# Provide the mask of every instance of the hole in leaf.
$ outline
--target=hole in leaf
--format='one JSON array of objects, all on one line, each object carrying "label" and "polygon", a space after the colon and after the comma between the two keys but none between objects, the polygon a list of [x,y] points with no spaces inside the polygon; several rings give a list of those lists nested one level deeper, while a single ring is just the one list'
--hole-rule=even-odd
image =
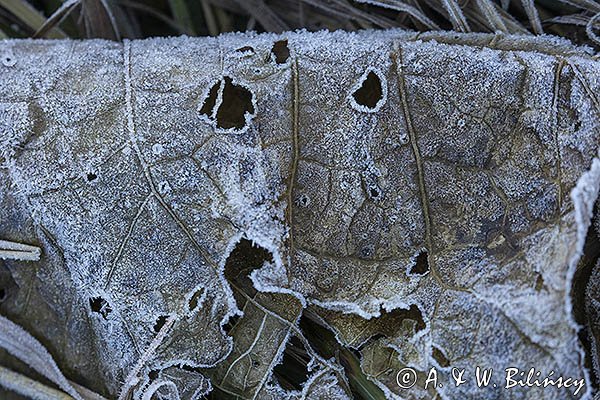
[{"label": "hole in leaf", "polygon": [[352,350],[341,345],[336,338],[334,332],[324,325],[310,308],[304,310],[299,322],[299,327],[303,334],[310,344],[312,349],[318,353],[322,358],[329,359],[335,357],[339,359],[349,383],[353,398],[358,400],[367,399],[381,399],[386,398],[382,391],[371,381],[366,376],[363,372],[360,365],[360,354]]},{"label": "hole in leaf", "polygon": [[371,70],[363,81],[360,87],[352,95],[357,104],[361,105],[370,109],[374,109],[383,97],[383,89],[381,81],[377,74],[372,71]]},{"label": "hole in leaf", "polygon": [[248,294],[252,294],[256,293],[249,276],[253,271],[262,267],[264,263],[273,261],[271,253],[262,247],[256,246],[250,241],[246,239],[241,239],[237,244],[227,259],[225,265],[225,276],[227,280],[239,288],[243,290]]},{"label": "hole in leaf", "polygon": [[433,357],[441,367],[445,368],[449,366],[450,364],[449,360],[446,357],[440,349],[436,347],[432,347],[432,355]]},{"label": "hole in leaf", "polygon": [[382,194],[380,188],[375,185],[371,185],[368,189],[369,197],[373,200],[379,200],[381,195]]},{"label": "hole in leaf", "polygon": [[288,60],[290,53],[288,46],[288,39],[278,41],[273,44],[272,50],[271,50],[275,57],[275,62],[278,64],[284,64]]},{"label": "hole in leaf", "polygon": [[307,194],[302,194],[299,196],[298,197],[296,202],[299,206],[306,207],[310,204],[310,199]]},{"label": "hole in leaf", "polygon": [[373,245],[367,245],[360,249],[360,257],[366,259],[370,258],[374,255],[375,251],[375,249]]},{"label": "hole in leaf", "polygon": [[539,273],[536,279],[535,288],[535,289],[538,293],[542,289],[544,285],[544,281],[542,275],[540,274]]},{"label": "hole in leaf", "polygon": [[421,251],[417,256],[415,261],[415,265],[410,269],[410,274],[420,275],[424,275],[428,273],[429,271],[428,251]]},{"label": "hole in leaf", "polygon": [[106,321],[109,314],[113,311],[109,304],[104,298],[100,297],[89,298],[90,307],[92,312],[100,314]]},{"label": "hole in leaf", "polygon": [[308,364],[312,358],[308,354],[302,342],[297,337],[292,336],[286,345],[282,362],[273,369],[274,375],[281,386],[287,390],[301,390],[303,384],[307,381],[309,372],[308,369]]},{"label": "hole in leaf", "polygon": [[213,85],[209,91],[208,95],[204,101],[202,106],[199,113],[206,115],[207,117],[211,117],[217,99],[218,93],[220,86],[220,82],[218,82]]},{"label": "hole in leaf", "polygon": [[231,77],[225,77],[221,104],[219,106],[216,117],[218,127],[226,129],[232,128],[241,129],[246,125],[245,115],[254,113],[254,107],[252,103],[252,93],[244,87],[233,83]]},{"label": "hole in leaf", "polygon": [[153,330],[157,333],[160,331],[165,324],[168,318],[168,316],[166,315],[162,315],[158,317],[153,328]]},{"label": "hole in leaf", "polygon": [[86,176],[88,182],[91,182],[97,179],[97,175],[95,173],[91,172],[88,172]]},{"label": "hole in leaf", "polygon": [[155,370],[151,370],[148,374],[149,379],[149,383],[151,383],[156,380],[158,379],[160,370],[159,370],[153,369]]},{"label": "hole in leaf", "polygon": [[204,288],[199,288],[201,289],[196,290],[190,299],[188,303],[189,310],[192,311],[196,309],[201,301],[204,293]]},{"label": "hole in leaf", "polygon": [[237,52],[242,53],[246,53],[251,52],[249,53],[254,53],[254,48],[250,46],[244,46],[234,50]]},{"label": "hole in leaf", "polygon": [[232,330],[237,324],[240,319],[240,317],[239,315],[235,315],[235,316],[230,317],[227,323],[224,325],[223,326],[224,331],[229,335]]}]

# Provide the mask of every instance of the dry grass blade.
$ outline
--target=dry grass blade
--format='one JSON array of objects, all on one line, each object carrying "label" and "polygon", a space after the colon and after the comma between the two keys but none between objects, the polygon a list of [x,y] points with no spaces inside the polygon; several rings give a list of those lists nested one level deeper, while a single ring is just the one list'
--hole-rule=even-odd
[{"label": "dry grass blade", "polygon": [[441,0],[443,7],[448,14],[448,18],[452,25],[455,30],[461,32],[470,32],[471,30],[469,25],[459,5],[456,0]]},{"label": "dry grass blade", "polygon": [[217,24],[212,8],[211,4],[206,0],[201,0],[201,4],[204,15],[204,19],[209,33],[212,36],[216,36],[219,34],[219,30]]},{"label": "dry grass blade", "polygon": [[581,26],[587,26],[590,17],[583,14],[572,14],[570,15],[563,15],[551,18],[544,21],[546,23],[550,23],[570,25]]},{"label": "dry grass blade", "polygon": [[154,9],[144,4],[130,1],[121,1],[120,4],[125,7],[130,9],[137,10],[152,16],[157,19],[165,23],[174,29],[181,30],[181,27],[177,23],[177,22]]},{"label": "dry grass blade", "polygon": [[356,0],[356,2],[368,4],[397,11],[406,13],[423,24],[428,28],[434,30],[440,30],[440,27],[433,21],[418,9],[411,5],[398,0]]},{"label": "dry grass blade", "polygon": [[0,346],[13,356],[24,362],[36,371],[51,381],[74,398],[78,400],[83,400],[76,390],[71,386],[58,367],[52,357],[41,343],[22,328],[5,317],[0,316]]},{"label": "dry grass blade", "polygon": [[381,17],[374,13],[368,13],[358,9],[349,4],[346,0],[332,0],[332,4],[337,7],[339,11],[347,15],[350,19],[354,19],[365,27],[369,28],[371,25],[370,24],[386,29],[396,26],[394,22],[382,17]]},{"label": "dry grass blade", "polygon": [[564,3],[578,8],[596,13],[600,12],[600,3],[597,2],[593,0],[558,0]]},{"label": "dry grass blade", "polygon": [[484,15],[489,25],[489,28],[494,32],[501,31],[499,32],[508,33],[508,30],[504,22],[502,16],[498,12],[496,8],[496,4],[492,3],[491,0],[475,0],[476,4],[480,11],[482,15]]},{"label": "dry grass blade", "polygon": [[51,29],[59,25],[61,21],[65,18],[74,10],[76,6],[80,4],[80,0],[68,0],[61,5],[44,23],[32,36],[34,38],[38,38],[42,37]]},{"label": "dry grass blade", "polygon": [[115,40],[120,39],[120,35],[113,16],[110,9],[104,0],[82,0],[82,13],[86,35],[89,38],[101,38]]},{"label": "dry grass blade", "polygon": [[531,26],[534,32],[539,35],[544,33],[538,11],[534,4],[534,0],[521,0],[524,9],[528,17]]},{"label": "dry grass blade", "polygon": [[185,0],[169,0],[169,5],[174,19],[181,28],[182,29],[181,33],[189,35],[195,35],[195,33],[189,11]]},{"label": "dry grass blade", "polygon": [[72,397],[63,392],[47,386],[41,383],[4,367],[0,366],[0,386],[12,391],[27,398],[41,400],[73,400]]},{"label": "dry grass blade", "polygon": [[263,0],[236,0],[240,7],[244,9],[247,13],[255,18],[262,26],[265,30],[278,33],[289,30],[289,26],[268,6],[267,6]]},{"label": "dry grass blade", "polygon": [[600,36],[597,35],[594,31],[594,25],[598,22],[600,21],[600,13],[598,13],[590,19],[586,25],[586,32],[589,38],[596,43],[600,45]]},{"label": "dry grass blade", "polygon": [[[0,0],[0,6],[6,9],[33,31],[36,31],[44,25],[46,18],[25,0]],[[61,30],[55,27],[48,32],[47,38],[67,38],[67,35]]]}]

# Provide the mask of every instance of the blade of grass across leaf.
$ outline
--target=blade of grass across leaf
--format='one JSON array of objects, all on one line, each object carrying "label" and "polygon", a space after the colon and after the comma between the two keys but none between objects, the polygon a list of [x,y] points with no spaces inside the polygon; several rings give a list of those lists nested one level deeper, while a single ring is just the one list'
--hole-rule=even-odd
[{"label": "blade of grass across leaf", "polygon": [[[22,22],[33,31],[36,31],[44,25],[46,19],[43,15],[27,2],[24,0],[0,0],[0,7],[4,8],[13,14]],[[48,32],[47,38],[67,38],[67,35],[61,30],[55,27]]]},{"label": "blade of grass across leaf", "polygon": [[81,0],[68,0],[61,5],[44,23],[32,36],[34,38],[39,38],[44,36],[48,31],[57,26],[74,10],[77,5],[79,5]]}]

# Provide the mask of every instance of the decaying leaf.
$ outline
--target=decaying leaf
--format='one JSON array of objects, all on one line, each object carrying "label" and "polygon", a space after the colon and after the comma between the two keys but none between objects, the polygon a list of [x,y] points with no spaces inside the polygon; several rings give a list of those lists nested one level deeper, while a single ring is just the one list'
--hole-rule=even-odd
[{"label": "decaying leaf", "polygon": [[[389,398],[513,398],[558,399],[591,397],[590,379],[572,310],[571,281],[583,247],[600,181],[599,122],[600,63],[586,50],[552,37],[531,38],[479,34],[389,32],[333,33],[235,34],[203,39],[179,38],[114,42],[6,40],[0,43],[3,60],[0,93],[0,201],[0,239],[42,247],[40,262],[3,261],[2,279],[9,292],[2,311],[45,343],[67,377],[109,397],[195,399],[211,393],[216,398],[350,398],[363,377]],[[458,387],[451,382],[451,368],[474,370],[476,366],[502,371],[513,366],[587,381],[585,388],[504,387],[499,373],[495,387],[477,388],[474,377]],[[306,309],[335,334],[340,350],[324,356],[298,325]],[[304,382],[284,382],[273,369],[289,354],[301,354],[308,372]],[[412,390],[400,389],[397,373],[408,366],[416,371],[420,384]],[[431,367],[438,368],[441,386],[422,387]]]}]

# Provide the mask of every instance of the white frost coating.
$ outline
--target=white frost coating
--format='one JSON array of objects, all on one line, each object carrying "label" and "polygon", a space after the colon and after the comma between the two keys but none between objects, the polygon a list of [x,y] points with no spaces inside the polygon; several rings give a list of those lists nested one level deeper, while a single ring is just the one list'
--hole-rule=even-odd
[{"label": "white frost coating", "polygon": [[[115,85],[99,72],[88,85],[119,90],[102,92],[97,103],[112,101],[108,120],[117,123],[110,131],[130,142],[113,144],[81,122],[103,108],[94,106],[91,94],[82,97],[89,105],[70,113],[73,97],[62,103],[49,81],[43,92],[36,83],[42,77],[26,55],[14,68],[5,68],[7,78],[21,85],[20,77],[11,75],[24,65],[40,78],[24,86],[25,100],[9,111],[8,125],[17,126],[48,116],[47,130],[29,139],[27,129],[3,128],[15,145],[26,142],[28,150],[6,161],[20,199],[30,200],[34,222],[46,225],[64,251],[67,266],[85,302],[89,293],[98,293],[94,272],[113,261],[115,252],[130,258],[119,266],[114,286],[107,291],[114,313],[109,319],[111,324],[121,310],[133,332],[149,344],[153,335],[144,336],[143,330],[152,332],[151,318],[176,312],[182,318],[194,293],[202,286],[203,307],[192,314],[211,322],[201,340],[208,347],[223,350],[209,362],[222,361],[228,348],[224,341],[208,340],[224,333],[217,328],[238,311],[223,275],[224,263],[242,236],[271,252],[274,261],[253,272],[250,278],[259,290],[291,294],[310,303],[368,318],[416,303],[427,327],[411,337],[421,358],[431,357],[432,343],[451,359],[475,331],[456,322],[481,321],[477,307],[485,301],[485,317],[494,317],[483,334],[497,349],[504,347],[496,328],[510,329],[515,318],[501,316],[511,304],[500,300],[488,307],[491,293],[514,298],[514,305],[543,302],[549,288],[556,294],[556,308],[564,316],[565,261],[557,280],[544,278],[542,295],[533,288],[540,265],[470,262],[505,253],[502,240],[486,249],[487,242],[478,243],[482,232],[499,227],[496,216],[500,211],[495,199],[490,206],[482,200],[493,196],[483,172],[492,174],[513,205],[552,201],[550,183],[523,184],[531,170],[552,171],[552,152],[543,136],[552,93],[561,93],[563,80],[552,87],[553,57],[538,65],[538,47],[566,57],[573,50],[558,42],[559,50],[552,49],[547,40],[431,33],[418,35],[399,31],[348,33],[288,33],[291,58],[297,61],[275,66],[269,53],[275,35],[225,35],[217,39],[156,39],[125,43],[125,90],[119,72],[107,75],[119,76]],[[407,276],[418,250],[423,247],[419,186],[397,90],[406,91],[409,104],[413,96],[426,99],[433,105],[419,110],[408,104],[406,115],[413,114],[432,206],[464,206],[458,216],[472,218],[461,226],[461,236],[453,246],[439,242],[440,254],[433,254],[431,273],[420,278]],[[246,124],[245,135],[223,135],[198,115],[198,105],[217,81],[222,92],[224,75],[243,82],[256,100],[253,124]],[[348,102],[348,91],[374,64],[387,79],[386,103],[375,114],[366,115]],[[512,180],[469,163],[468,173],[460,177],[461,165],[475,161],[470,155],[487,151],[487,142],[512,151],[493,155],[501,163],[526,154],[522,168],[505,164],[505,171]],[[572,188],[591,158],[584,140],[596,140],[591,128],[588,135],[570,130],[559,138],[584,156],[565,160]],[[148,281],[163,285],[172,274],[180,274],[177,284],[140,299],[129,295],[130,283],[149,276]],[[445,209],[433,209],[435,234],[452,241],[461,221]],[[109,350],[128,343],[124,331],[113,335],[102,318],[94,318],[92,332]],[[96,70],[122,71],[121,45],[97,44],[104,66]],[[402,43],[407,88],[399,88],[390,62],[391,42]],[[165,356],[178,343],[165,343],[159,352],[168,362],[191,364],[193,345]],[[299,161],[295,180],[289,177],[290,127],[298,125]],[[513,119],[524,123],[498,137],[489,133],[470,114],[481,118],[484,111],[499,127],[512,125]],[[541,136],[546,147],[538,151],[520,147],[512,132]],[[206,253],[190,257],[189,269],[168,263],[194,244]],[[85,178],[71,198],[53,194],[73,178]],[[530,80],[533,93],[522,89],[524,106],[505,88]],[[287,221],[286,207],[294,207],[296,195],[305,192],[310,201]],[[52,151],[60,156],[62,165],[31,167]],[[110,215],[112,235],[86,241],[86,237],[105,233],[103,221],[95,215]],[[542,346],[553,358],[568,362],[580,355],[567,357],[552,346]],[[488,349],[475,349],[473,358],[456,360],[463,363],[485,361]],[[535,347],[514,338],[522,347],[521,360],[537,354]],[[508,271],[527,287],[520,292],[509,291],[515,285],[511,277],[492,274]],[[548,328],[549,343],[576,346]],[[472,296],[473,285],[488,286],[486,297]],[[300,104],[298,122],[290,120],[290,104]],[[195,332],[183,325],[190,317],[177,320],[177,333]],[[515,49],[521,43],[528,56],[517,62]],[[452,343],[445,341],[445,327],[459,334]],[[41,94],[39,103],[28,110],[30,94]],[[524,64],[535,71],[533,79],[523,79]],[[564,240],[571,258],[575,233]],[[299,79],[298,102],[292,93],[294,82],[290,75]],[[290,224],[295,225],[294,246],[288,246]],[[444,285],[466,288],[460,298]],[[99,176],[92,184],[85,181],[88,169]],[[480,250],[468,253],[464,244],[476,242]],[[538,318],[531,325],[543,329],[550,324]],[[450,130],[442,122],[432,129],[436,119],[451,119]],[[523,143],[534,147],[539,138],[526,137]],[[234,48],[253,47],[240,58]],[[568,213],[569,232],[579,229]],[[556,332],[570,331],[562,318]],[[287,186],[299,189],[284,201]],[[468,143],[471,152],[453,159]],[[114,46],[118,57],[109,58],[107,47]],[[126,307],[143,318],[127,318]],[[78,137],[98,142],[71,144]],[[0,143],[0,152],[11,152],[12,146]],[[144,248],[144,239],[163,246]],[[213,120],[223,94],[210,111]],[[72,79],[59,88],[69,93]],[[109,193],[124,189],[114,202]],[[155,266],[152,262],[164,253],[170,253]],[[128,353],[126,363],[133,364],[136,357]],[[109,205],[104,208],[93,202],[97,198]],[[537,194],[530,191],[540,187],[549,191]],[[520,242],[521,248],[530,249],[531,242]],[[541,258],[554,249],[549,243]],[[323,193],[331,191],[326,207]],[[447,158],[439,165],[431,158]],[[535,164],[546,156],[547,165]],[[441,275],[440,285],[430,284]],[[598,73],[585,71],[594,80]]]},{"label": "white frost coating", "polygon": [[[577,240],[575,253],[569,263],[566,280],[565,303],[566,312],[569,317],[568,323],[577,332],[582,328],[576,322],[573,315],[573,308],[571,294],[571,289],[573,286],[573,278],[577,268],[577,264],[583,253],[583,249],[588,229],[592,220],[594,203],[598,197],[600,186],[600,159],[594,157],[590,170],[584,173],[577,182],[576,186],[571,192],[571,199],[573,200],[575,211],[575,218],[577,226]],[[576,346],[580,358],[581,368],[584,373],[586,382],[591,382],[589,370],[584,366],[585,354],[581,346]],[[590,384],[586,384],[586,393],[581,398],[586,399],[591,398],[592,389]],[[576,336],[573,340],[577,340]]]}]

